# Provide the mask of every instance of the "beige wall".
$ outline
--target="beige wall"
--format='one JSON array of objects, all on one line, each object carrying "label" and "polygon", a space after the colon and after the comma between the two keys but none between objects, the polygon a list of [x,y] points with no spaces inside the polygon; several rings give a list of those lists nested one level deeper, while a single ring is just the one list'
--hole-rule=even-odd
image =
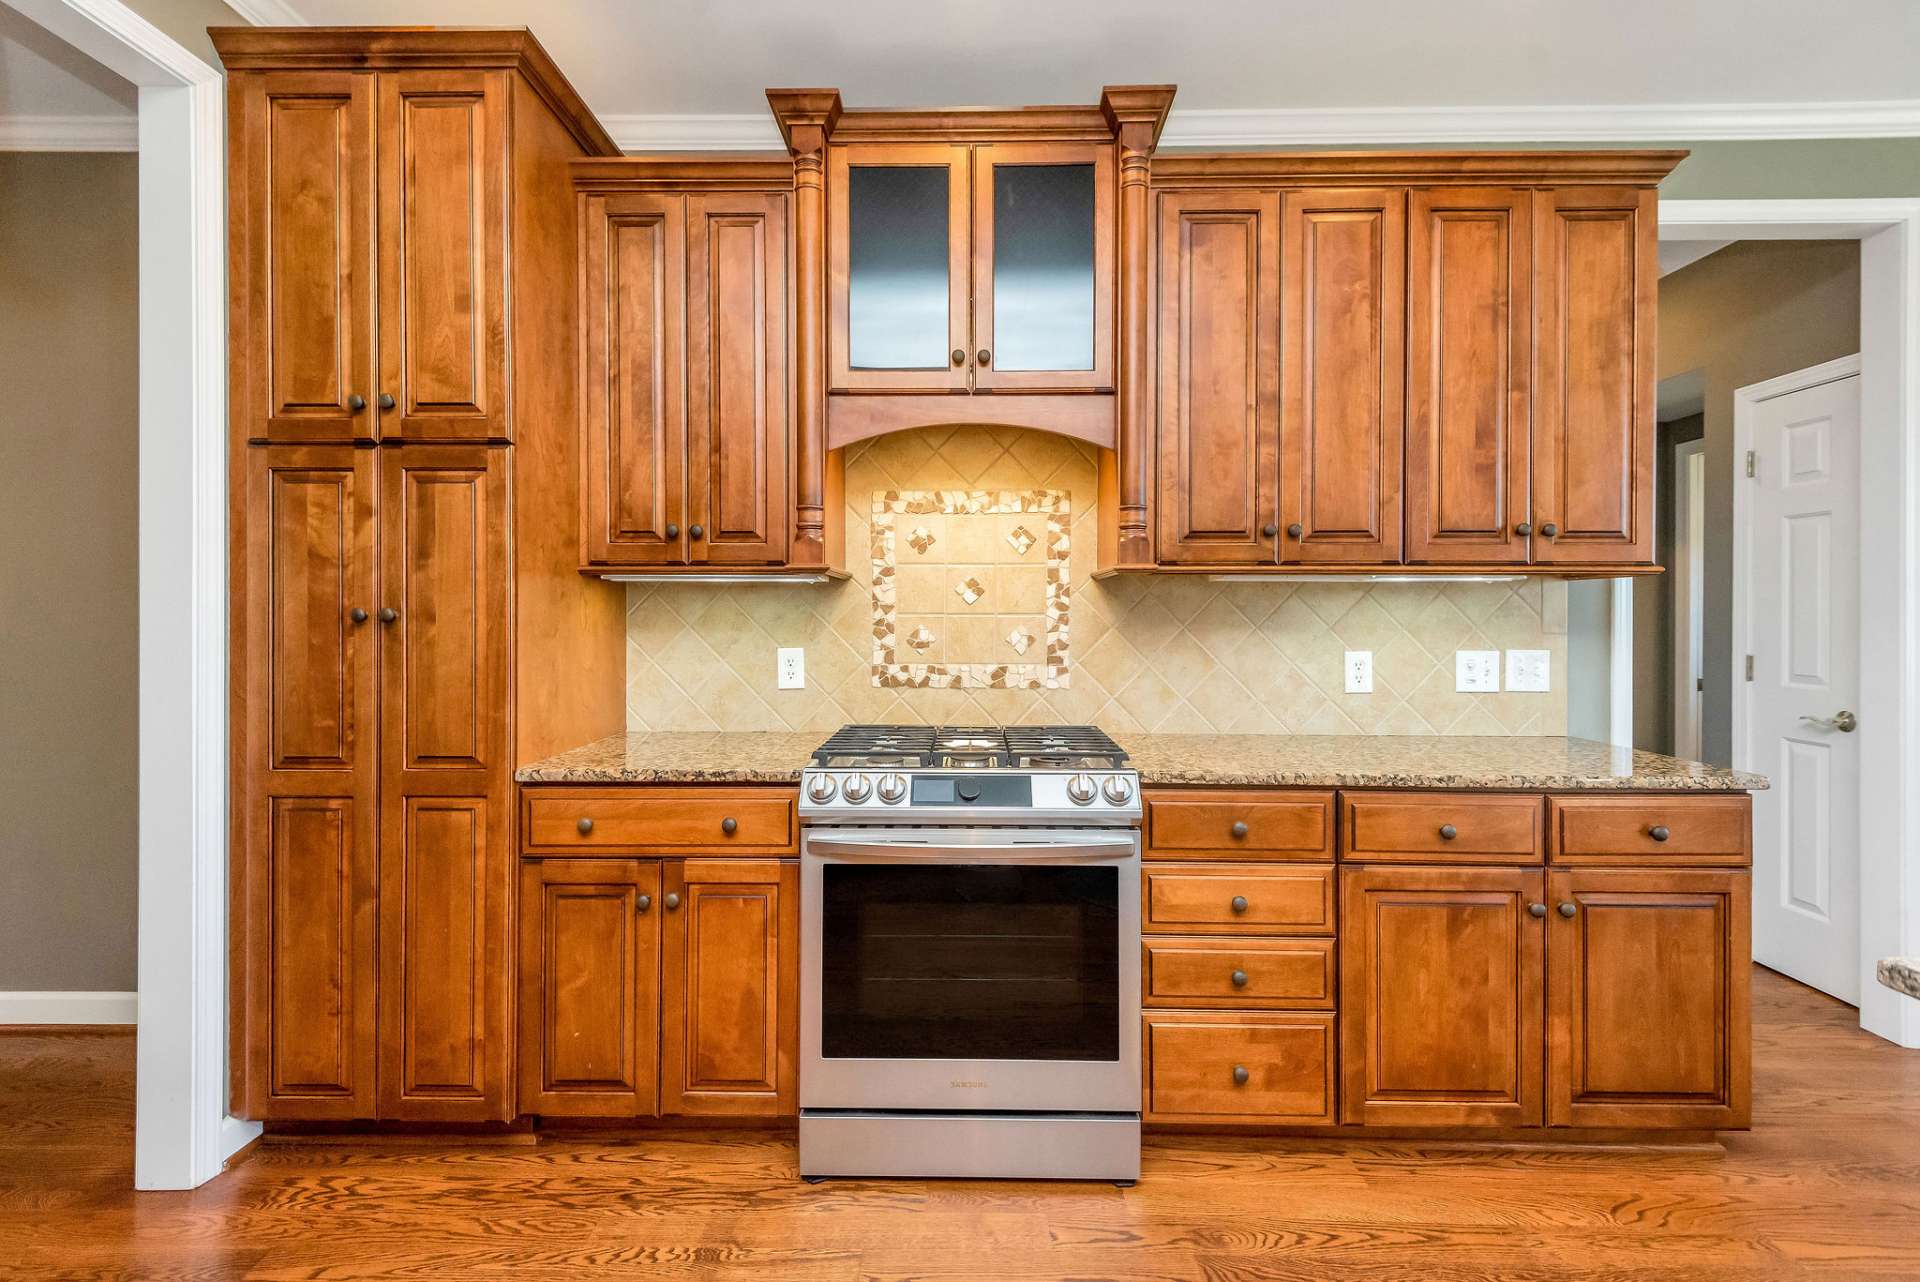
[{"label": "beige wall", "polygon": [[[1707,477],[1703,727],[1702,754],[1708,760],[1726,765],[1730,754],[1730,706],[1731,529],[1735,465],[1732,455],[1733,393],[1737,388],[1859,351],[1859,247],[1856,241],[1741,241],[1662,279],[1660,292],[1658,374],[1661,379],[1699,369],[1705,379],[1704,433]],[[1636,580],[1634,597],[1636,745],[1659,749],[1670,743],[1671,574]],[[1670,468],[1662,467],[1659,510],[1670,512]],[[1662,522],[1659,555],[1666,562],[1671,554],[1671,519]]]},{"label": "beige wall", "polygon": [[222,65],[205,33],[209,26],[247,25],[246,21],[219,0],[126,0],[129,7],[213,67],[217,68]]},{"label": "beige wall", "polygon": [[[906,432],[850,447],[847,468],[847,547],[866,553],[875,492],[932,489],[1015,491],[1049,488],[1067,492],[1071,510],[1066,682],[1053,689],[876,688],[871,562],[851,564],[851,581],[821,586],[635,586],[630,589],[628,722],[631,729],[833,729],[849,721],[1090,722],[1120,730],[1351,733],[1558,734],[1566,728],[1565,585],[1537,580],[1492,585],[1220,584],[1199,576],[1093,578],[1095,468],[1091,448],[1044,434],[975,427]],[[1457,694],[1453,689],[1454,649],[1548,649],[1555,689],[1545,694]],[[993,610],[996,620],[946,658],[970,663],[1032,660],[992,646],[1007,632],[1006,611],[1028,615],[1033,591],[999,590],[1008,577],[1004,565],[979,576],[990,591],[975,605],[947,603],[945,617],[923,616],[946,645],[969,612]],[[1374,652],[1375,693],[1343,694],[1340,663],[1347,647]],[[775,689],[775,648],[805,647],[809,688],[796,692]],[[894,558],[915,572],[945,566],[940,542],[922,556],[907,545],[916,517],[899,516]],[[1043,527],[1033,526],[1038,541],[1025,558],[1044,557]],[[902,597],[901,637],[915,627]]]},{"label": "beige wall", "polygon": [[0,842],[0,991],[75,990],[128,991],[135,989],[137,614],[137,161],[134,155],[0,154],[0,509]]}]

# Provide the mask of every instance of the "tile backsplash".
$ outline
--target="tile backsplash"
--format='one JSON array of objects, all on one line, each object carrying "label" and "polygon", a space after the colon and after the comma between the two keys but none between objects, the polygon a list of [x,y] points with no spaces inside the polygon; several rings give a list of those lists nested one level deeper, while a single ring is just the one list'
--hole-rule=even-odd
[{"label": "tile backsplash", "polygon": [[[1566,584],[1541,578],[1492,584],[1214,583],[1201,576],[1120,576],[1094,581],[1096,469],[1093,448],[1061,437],[1012,429],[965,427],[902,432],[850,446],[845,468],[850,580],[822,585],[630,585],[628,592],[627,724],[630,730],[830,730],[848,722],[1094,722],[1111,731],[1411,734],[1565,734]],[[1548,650],[1552,688],[1548,693],[1456,693],[1455,650]],[[1342,664],[1346,648],[1373,652],[1372,694],[1344,694]],[[774,651],[783,645],[805,648],[806,689],[777,690]],[[1019,512],[1013,496],[1058,493],[1064,547],[1048,546],[1047,511]],[[928,580],[908,591],[941,594],[944,609],[913,614],[897,595],[897,576],[909,570]],[[1022,574],[1043,574],[1066,582],[1030,603]],[[942,546],[956,504],[967,530]],[[1040,680],[992,678],[997,666]],[[969,579],[987,593],[961,592]],[[924,648],[907,641],[921,627]],[[1009,637],[1028,634],[1028,650]]]}]

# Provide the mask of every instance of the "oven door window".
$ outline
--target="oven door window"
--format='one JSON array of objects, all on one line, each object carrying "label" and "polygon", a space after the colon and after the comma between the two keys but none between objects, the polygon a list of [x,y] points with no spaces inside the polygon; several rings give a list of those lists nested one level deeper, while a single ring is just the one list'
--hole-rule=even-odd
[{"label": "oven door window", "polygon": [[1117,1061],[1119,1050],[1119,870],[1109,867],[827,864],[822,870],[822,1055],[828,1058],[981,1060]]}]

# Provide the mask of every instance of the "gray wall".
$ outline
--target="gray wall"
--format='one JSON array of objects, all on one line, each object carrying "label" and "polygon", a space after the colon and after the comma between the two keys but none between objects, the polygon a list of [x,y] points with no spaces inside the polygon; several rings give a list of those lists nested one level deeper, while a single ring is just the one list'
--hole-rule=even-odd
[{"label": "gray wall", "polygon": [[[1731,533],[1735,463],[1733,456],[1733,393],[1737,388],[1845,355],[1859,350],[1859,247],[1857,241],[1741,241],[1661,280],[1657,370],[1661,379],[1699,369],[1705,380],[1706,515],[1704,661],[1702,755],[1722,765],[1730,761],[1730,629],[1732,564]],[[1660,750],[1670,743],[1671,574],[1636,579],[1634,590],[1636,746]],[[1680,438],[1670,431],[1661,442],[1656,499],[1656,556],[1670,567],[1672,550],[1671,441]]]},{"label": "gray wall", "polygon": [[0,158],[0,424],[0,781],[0,991],[76,990],[131,991],[136,987],[137,435],[137,158],[129,154],[7,154]]}]

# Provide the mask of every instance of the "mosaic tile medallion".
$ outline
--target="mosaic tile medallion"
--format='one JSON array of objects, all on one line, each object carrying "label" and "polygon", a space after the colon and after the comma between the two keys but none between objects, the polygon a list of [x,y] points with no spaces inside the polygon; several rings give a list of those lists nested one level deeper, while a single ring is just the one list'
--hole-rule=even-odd
[{"label": "mosaic tile medallion", "polygon": [[[873,685],[894,688],[958,688],[1055,689],[1069,686],[1070,498],[1065,489],[874,491],[870,528]],[[900,643],[923,655],[938,643],[941,662],[901,662]],[[915,553],[904,566],[897,560],[900,541]],[[929,517],[898,534],[901,517]],[[1003,662],[1008,646],[1021,661]]]}]

